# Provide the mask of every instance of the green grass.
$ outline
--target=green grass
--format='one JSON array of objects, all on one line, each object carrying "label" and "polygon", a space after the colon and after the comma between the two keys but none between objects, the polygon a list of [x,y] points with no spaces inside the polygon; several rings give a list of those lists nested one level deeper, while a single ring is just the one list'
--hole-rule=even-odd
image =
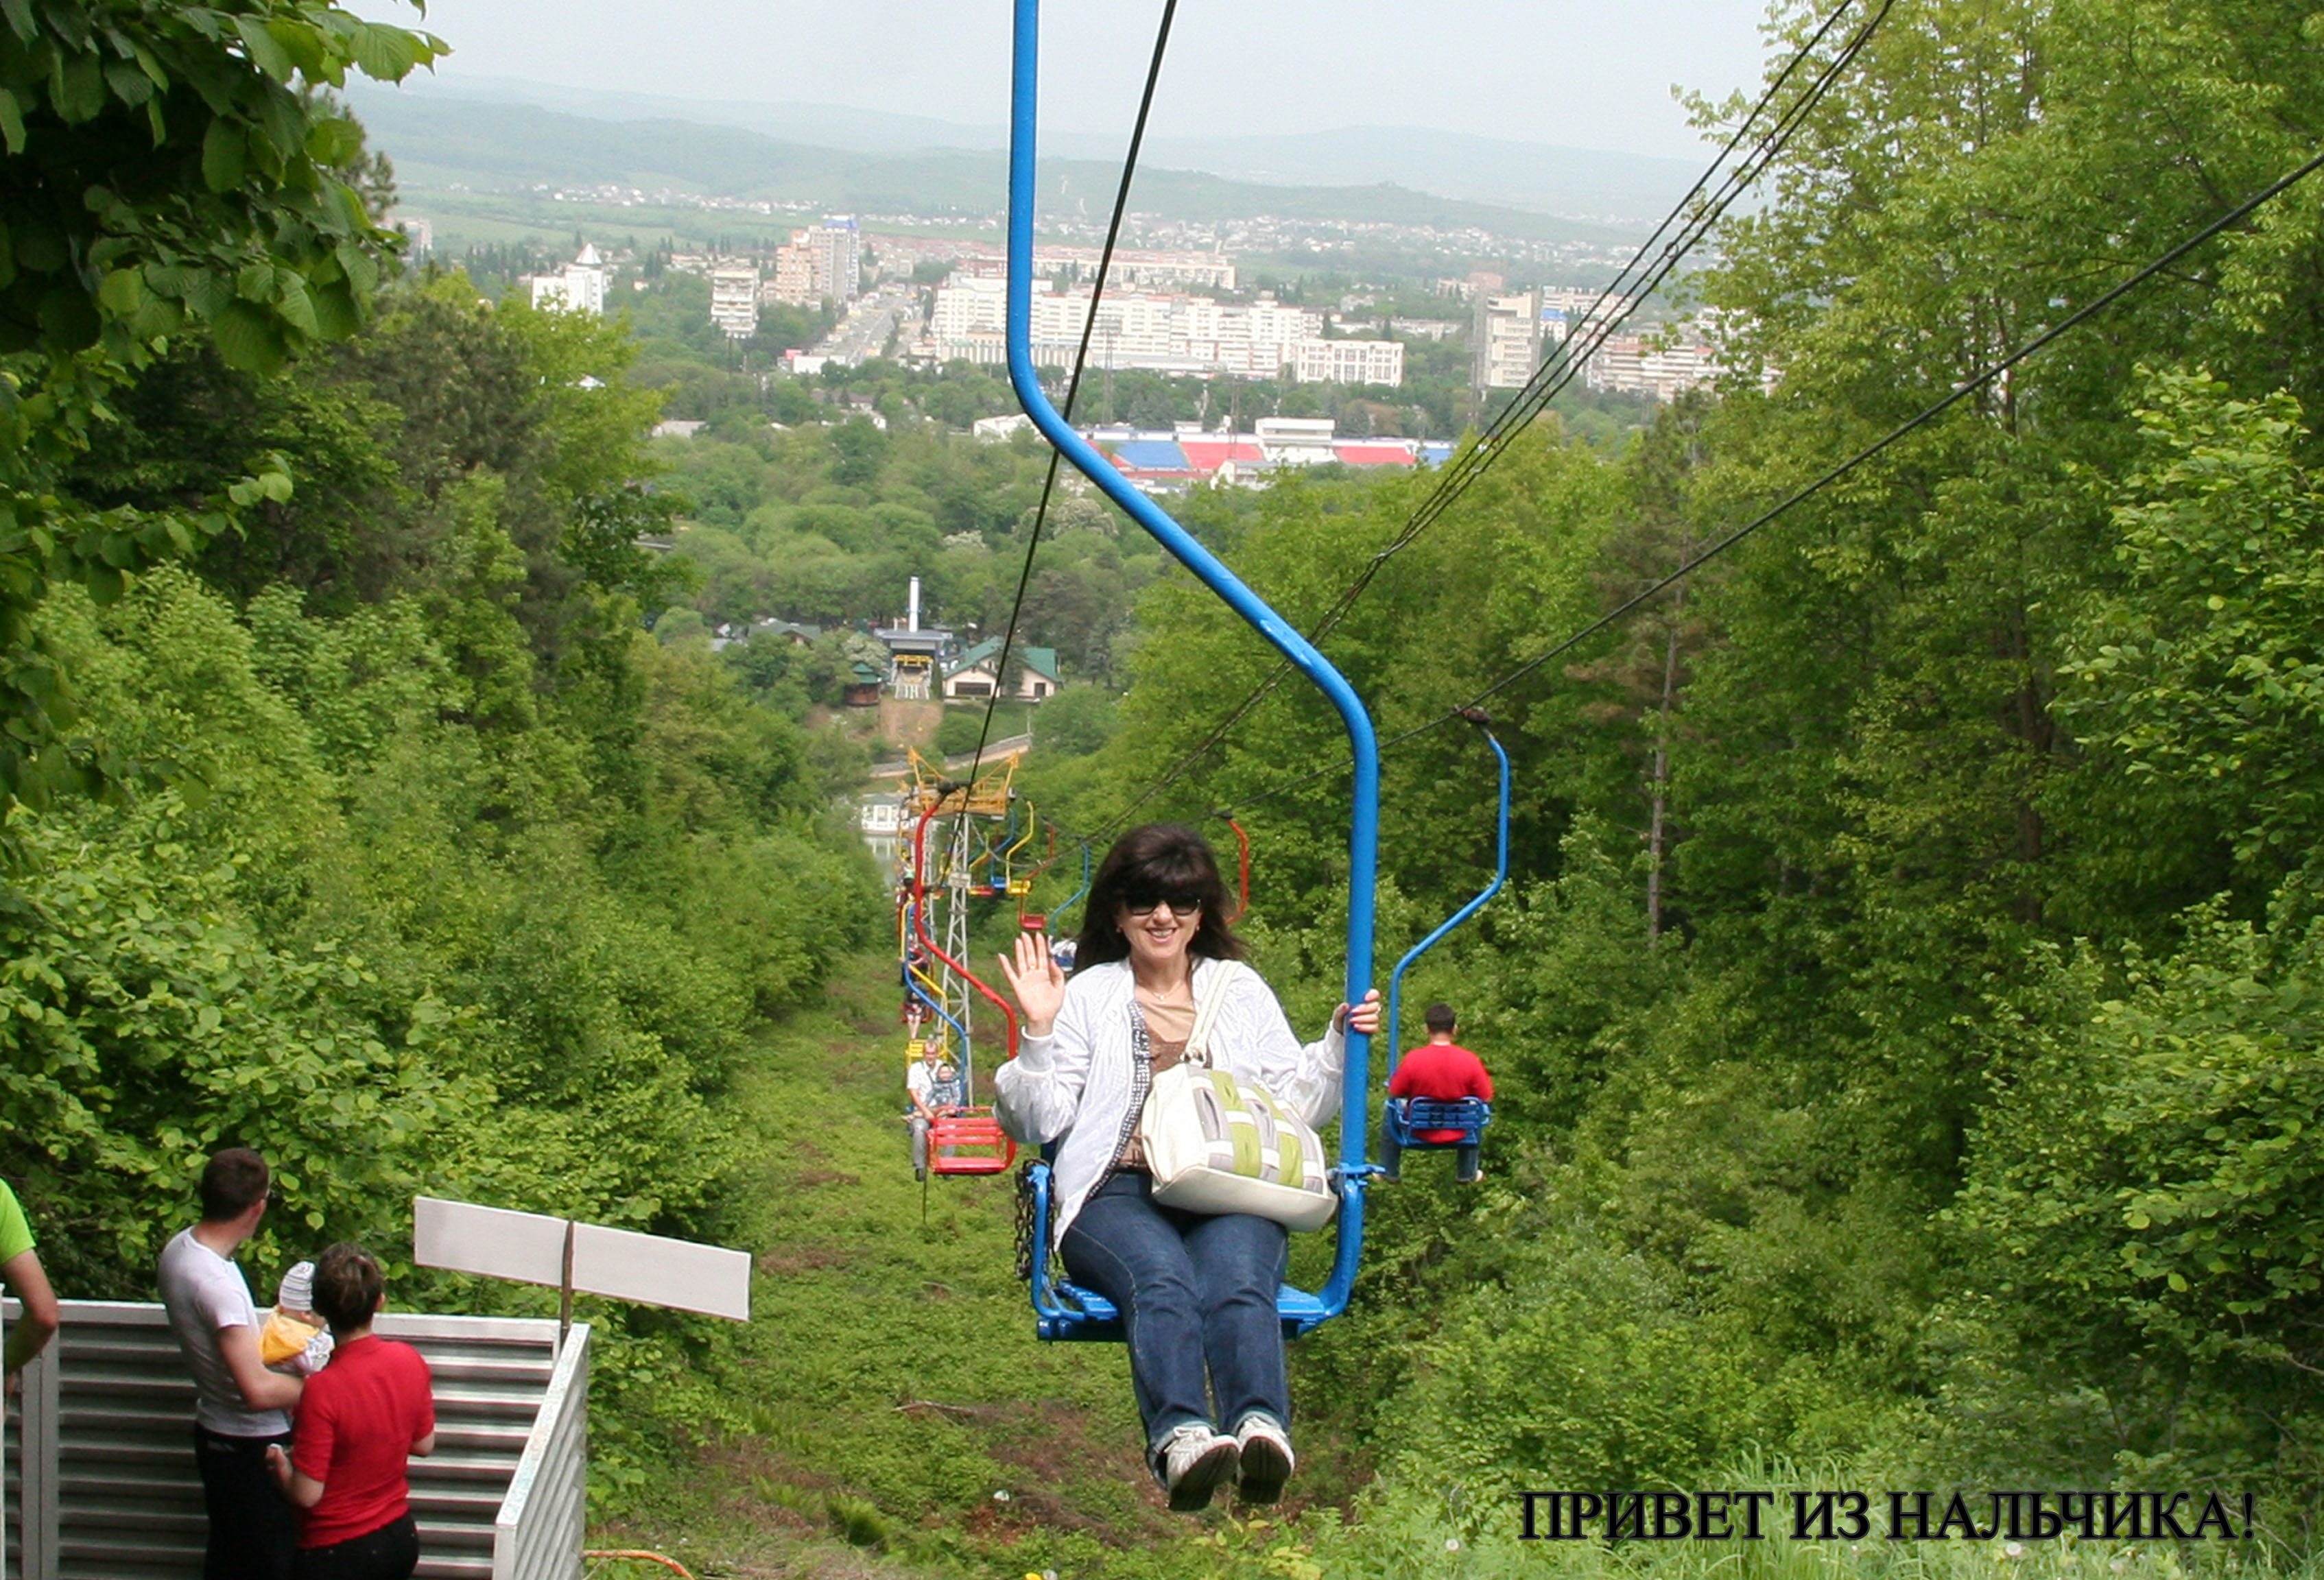
[{"label": "green grass", "polygon": [[865,960],[834,984],[827,1006],[779,1027],[734,1095],[760,1144],[740,1180],[727,1236],[758,1257],[752,1323],[710,1332],[696,1377],[715,1388],[723,1420],[699,1423],[688,1463],[645,1466],[643,1479],[612,1502],[622,1514],[601,1535],[715,1557],[730,1566],[828,1547],[843,1551],[883,1550],[945,1569],[1008,1553],[1037,1570],[1070,1558],[1084,1566],[1099,1549],[1167,1539],[1176,1529],[1141,1467],[1135,1410],[1119,1346],[1039,1345],[1015,1269],[1014,1175],[913,1181],[900,1119],[904,1040],[897,1022],[891,961]]}]

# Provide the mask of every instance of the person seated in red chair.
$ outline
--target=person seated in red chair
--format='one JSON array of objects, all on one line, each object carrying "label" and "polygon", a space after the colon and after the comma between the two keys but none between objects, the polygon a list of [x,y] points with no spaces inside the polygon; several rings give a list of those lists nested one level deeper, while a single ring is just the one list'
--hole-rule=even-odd
[{"label": "person seated in red chair", "polygon": [[[1389,1097],[1448,1101],[1473,1097],[1489,1102],[1493,1095],[1491,1079],[1477,1054],[1453,1042],[1458,1022],[1450,1005],[1441,1002],[1429,1006],[1423,1019],[1429,1034],[1427,1043],[1405,1053],[1388,1084]],[[1456,1149],[1456,1176],[1460,1182],[1473,1183],[1481,1178],[1480,1144],[1475,1137],[1456,1130],[1431,1129],[1416,1133],[1418,1141],[1443,1144],[1460,1143]],[[1391,1181],[1399,1179],[1401,1147],[1384,1125],[1381,1140],[1383,1176]]]}]

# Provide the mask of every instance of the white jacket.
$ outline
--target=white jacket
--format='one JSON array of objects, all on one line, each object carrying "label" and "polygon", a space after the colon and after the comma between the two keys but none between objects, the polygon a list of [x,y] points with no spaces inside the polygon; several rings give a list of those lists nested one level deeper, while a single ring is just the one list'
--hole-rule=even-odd
[{"label": "white jacket", "polygon": [[[1052,1184],[1052,1236],[1055,1244],[1107,1171],[1135,1128],[1134,979],[1127,960],[1090,966],[1073,974],[1048,1037],[1022,1037],[1016,1058],[1001,1065],[995,1077],[995,1114],[1009,1133],[1028,1145],[1057,1141]],[[1284,1106],[1319,1129],[1340,1111],[1345,1039],[1337,1030],[1302,1048],[1270,988],[1247,964],[1196,957],[1193,984],[1198,1004],[1222,978],[1224,994],[1208,1042],[1212,1064],[1262,1084]]]}]

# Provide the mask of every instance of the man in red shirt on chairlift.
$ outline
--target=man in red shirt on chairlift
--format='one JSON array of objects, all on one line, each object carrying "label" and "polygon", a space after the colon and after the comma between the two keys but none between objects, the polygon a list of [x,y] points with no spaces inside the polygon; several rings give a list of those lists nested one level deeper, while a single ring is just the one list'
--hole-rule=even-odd
[{"label": "man in red shirt on chairlift", "polygon": [[[1453,1043],[1458,1023],[1450,1004],[1440,1002],[1429,1006],[1423,1019],[1429,1034],[1427,1043],[1405,1053],[1388,1085],[1389,1097],[1452,1101],[1472,1097],[1489,1102],[1494,1095],[1490,1078],[1476,1053]],[[1417,1132],[1417,1141],[1443,1144],[1459,1143],[1456,1151],[1456,1178],[1462,1183],[1473,1183],[1481,1178],[1480,1142],[1460,1131],[1434,1129]],[[1399,1179],[1400,1146],[1384,1127],[1381,1144],[1384,1176],[1391,1181]]]}]

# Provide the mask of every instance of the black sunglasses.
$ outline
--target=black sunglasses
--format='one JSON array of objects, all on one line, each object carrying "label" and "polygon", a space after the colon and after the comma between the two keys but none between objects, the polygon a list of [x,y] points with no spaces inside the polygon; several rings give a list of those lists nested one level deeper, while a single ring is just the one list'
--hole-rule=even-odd
[{"label": "black sunglasses", "polygon": [[1162,895],[1125,901],[1125,907],[1132,917],[1141,918],[1150,915],[1161,905],[1167,905],[1175,915],[1186,915],[1200,912],[1204,903],[1201,895],[1188,893]]}]

